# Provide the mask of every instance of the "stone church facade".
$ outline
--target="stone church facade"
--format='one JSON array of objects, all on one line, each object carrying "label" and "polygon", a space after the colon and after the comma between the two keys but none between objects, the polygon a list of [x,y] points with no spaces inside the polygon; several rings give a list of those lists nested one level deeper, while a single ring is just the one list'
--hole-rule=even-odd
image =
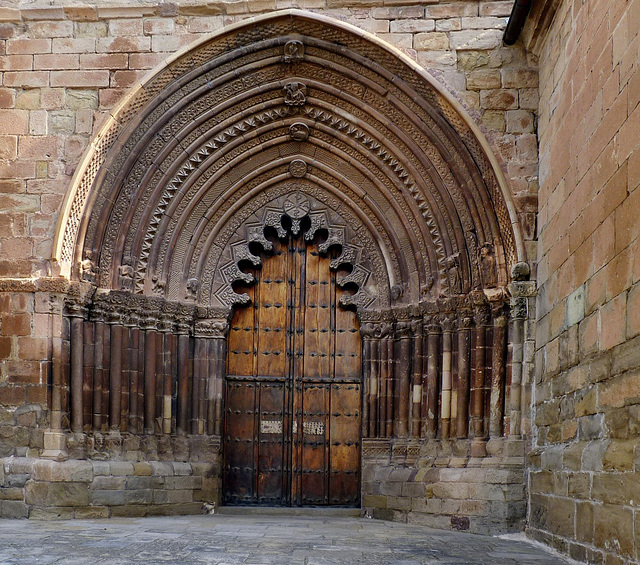
[{"label": "stone church facade", "polygon": [[[6,2],[0,16],[0,517],[44,519],[198,513],[204,505],[355,506],[374,517],[482,533],[522,531],[578,559],[595,563],[635,563],[638,337],[635,190],[640,182],[639,1],[601,3],[552,0],[534,3],[520,34],[513,22],[528,10],[509,1],[374,2],[323,0],[206,3],[197,2],[59,3],[55,6]],[[511,10],[510,44],[502,42]]]}]

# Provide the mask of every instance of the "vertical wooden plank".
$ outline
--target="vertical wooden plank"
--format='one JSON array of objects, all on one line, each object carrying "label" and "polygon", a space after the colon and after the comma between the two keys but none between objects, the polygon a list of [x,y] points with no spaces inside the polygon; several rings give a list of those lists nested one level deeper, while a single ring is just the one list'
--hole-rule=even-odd
[{"label": "vertical wooden plank", "polygon": [[350,505],[357,504],[359,499],[360,437],[360,409],[361,388],[359,383],[335,381],[331,387],[331,412],[330,437],[331,446],[330,469],[330,491],[329,504],[335,504]]},{"label": "vertical wooden plank", "polygon": [[283,428],[285,393],[284,381],[278,382],[261,382],[259,386],[259,427],[255,432],[258,437],[258,453],[256,469],[257,473],[257,502],[262,504],[277,505],[282,504],[285,500],[285,484],[283,480],[284,451],[286,446],[284,429]]},{"label": "vertical wooden plank", "polygon": [[295,505],[302,504],[302,461],[304,450],[303,414],[304,410],[303,399],[304,351],[304,331],[302,327],[305,319],[304,307],[306,299],[304,291],[305,248],[299,239],[289,241],[288,263],[287,268],[289,283],[287,322],[290,339],[287,373],[290,380],[291,394],[290,402],[292,418],[291,428],[287,428],[287,432],[291,434],[292,440],[291,471],[291,502]]},{"label": "vertical wooden plank", "polygon": [[302,427],[300,434],[302,443],[301,458],[301,485],[300,504],[306,504],[323,505],[328,503],[327,474],[329,465],[327,444],[329,436],[329,431],[327,425],[328,398],[330,383],[311,382],[307,380],[302,384],[303,410]]},{"label": "vertical wooden plank", "polygon": [[286,319],[287,311],[287,283],[283,259],[286,261],[286,247],[279,244],[275,246],[274,257],[263,261],[258,300],[257,367],[257,375],[266,376],[282,376],[285,372],[287,365],[286,351],[287,331]]},{"label": "vertical wooden plank", "polygon": [[255,356],[257,351],[256,337],[258,305],[256,301],[256,288],[260,283],[260,272],[256,270],[251,272],[256,280],[255,285],[243,287],[238,291],[247,293],[250,298],[250,305],[246,307],[239,307],[234,310],[228,337],[227,374],[232,375],[254,375]]},{"label": "vertical wooden plank", "polygon": [[226,384],[226,412],[224,436],[225,445],[224,454],[223,498],[225,502],[246,504],[256,502],[255,476],[254,440],[257,436],[258,431],[255,427],[255,420],[257,383],[248,381],[229,379]]}]

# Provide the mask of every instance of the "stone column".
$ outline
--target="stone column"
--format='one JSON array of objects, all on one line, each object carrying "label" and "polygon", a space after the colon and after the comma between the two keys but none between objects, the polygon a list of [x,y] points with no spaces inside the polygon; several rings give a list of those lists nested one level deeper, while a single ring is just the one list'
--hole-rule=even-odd
[{"label": "stone column", "polygon": [[527,315],[527,298],[514,296],[511,301],[511,333],[509,346],[511,350],[511,380],[509,404],[510,416],[510,421],[509,436],[518,437],[521,435],[521,420],[522,416],[521,405],[521,392],[523,368],[523,349],[525,322]]},{"label": "stone column", "polygon": [[193,389],[198,392],[198,397],[194,399],[194,409],[198,408],[194,420],[193,429],[197,429],[197,434],[220,435],[222,431],[223,413],[223,388],[225,375],[226,357],[226,338],[229,328],[227,317],[197,320],[195,326],[194,382]]},{"label": "stone column", "polygon": [[487,455],[486,448],[485,410],[485,379],[487,358],[486,354],[487,346],[486,339],[487,331],[490,321],[490,312],[486,305],[476,306],[474,317],[475,323],[475,360],[472,375],[470,404],[471,422],[471,431],[473,439],[472,448],[472,457],[483,457]]},{"label": "stone column", "polygon": [[440,350],[441,328],[438,322],[437,316],[428,316],[423,320],[427,331],[427,359],[426,381],[423,385],[423,407],[422,411],[423,421],[421,436],[432,439],[436,437],[438,417],[438,394],[439,368],[441,363],[440,354]]},{"label": "stone column", "polygon": [[176,331],[178,343],[177,348],[177,368],[178,390],[177,417],[177,433],[181,435],[186,435],[188,431],[189,389],[189,344],[190,340],[189,335],[192,325],[190,321],[185,318],[181,318],[178,322]]},{"label": "stone column", "polygon": [[[363,388],[366,392],[363,398],[363,437],[385,437],[387,433],[387,424],[386,420],[387,408],[386,390],[387,390],[389,339],[392,329],[392,324],[376,320],[372,321],[361,321],[361,333],[363,340],[363,373],[365,380]],[[365,431],[365,419],[368,423]]]},{"label": "stone column", "polygon": [[441,320],[442,330],[442,359],[441,382],[440,430],[442,438],[448,438],[450,434],[451,414],[452,380],[452,348],[453,330],[455,325],[455,321],[452,315],[448,314],[443,316]]},{"label": "stone column", "polygon": [[457,338],[458,336],[458,377],[457,388],[454,399],[457,403],[456,418],[456,428],[455,435],[459,438],[467,438],[469,430],[469,405],[470,381],[471,328],[473,320],[471,311],[465,310],[459,312]]},{"label": "stone column", "polygon": [[[62,429],[63,415],[63,405],[62,398],[64,385],[63,380],[63,351],[62,342],[64,335],[62,314],[63,310],[63,301],[61,296],[53,294],[49,296],[48,314],[49,318],[49,331],[51,342],[50,356],[51,370],[51,417],[50,428],[44,432],[44,449],[41,457],[61,461],[66,460],[68,456],[66,444],[66,437]],[[66,303],[68,316],[73,320],[78,319],[82,330],[86,313],[85,300],[71,299]],[[80,386],[80,409],[82,412],[82,386]],[[82,343],[80,349],[81,353],[83,349]],[[83,369],[81,364],[80,368],[81,374]]]},{"label": "stone column", "polygon": [[503,305],[501,303],[498,305],[492,305],[493,329],[493,341],[491,365],[492,370],[490,397],[489,432],[490,438],[496,438],[501,436],[503,432],[503,420],[504,414],[503,410],[506,373],[506,355],[507,321]]},{"label": "stone column", "polygon": [[[83,431],[83,416],[84,408],[83,404],[84,340],[84,324],[87,314],[87,307],[83,300],[76,299],[69,299],[66,304],[67,315],[70,319],[70,345],[71,359],[70,365],[71,415],[71,428],[73,432],[79,433]],[[52,428],[61,430],[60,411],[61,402],[59,397],[60,391],[55,382],[59,375],[54,375],[54,382],[52,400]]]},{"label": "stone column", "polygon": [[156,400],[156,383],[157,361],[158,321],[159,311],[155,311],[151,308],[147,311],[143,321],[143,327],[145,335],[144,340],[144,429],[146,434],[155,434]]},{"label": "stone column", "polygon": [[421,414],[423,390],[423,327],[422,318],[411,320],[412,349],[413,353],[412,357],[413,361],[411,397],[411,436],[417,438],[421,436],[421,429],[422,419]]},{"label": "stone column", "polygon": [[377,419],[377,402],[378,394],[379,370],[377,360],[378,349],[375,334],[376,325],[372,323],[366,323],[362,322],[360,327],[360,331],[362,340],[362,360],[363,382],[362,415],[362,437],[367,438],[376,437],[377,429],[376,423]]},{"label": "stone column", "polygon": [[397,437],[407,437],[409,432],[408,425],[409,424],[411,379],[410,369],[411,365],[411,322],[408,320],[401,320],[396,323],[396,328],[395,335],[396,341],[393,378],[394,384],[394,435]]},{"label": "stone column", "polygon": [[109,368],[109,409],[108,413],[109,425],[109,429],[113,432],[119,432],[121,424],[122,404],[122,382],[123,348],[122,337],[123,333],[122,314],[123,313],[116,308],[109,310],[108,323],[110,337]]},{"label": "stone column", "polygon": [[123,354],[126,358],[125,362],[128,369],[128,387],[129,391],[128,400],[128,422],[123,422],[125,430],[133,433],[137,433],[142,430],[139,426],[139,403],[140,381],[139,353],[141,332],[139,328],[140,316],[138,311],[134,310],[129,312],[124,323],[127,334],[127,347],[123,349]]},{"label": "stone column", "polygon": [[108,328],[105,322],[106,314],[102,300],[95,300],[92,306],[90,318],[93,325],[94,348],[92,392],[92,426],[94,430],[101,431],[103,423],[103,417],[106,408],[103,404],[103,385],[104,377],[108,370],[105,366],[105,350],[108,351],[108,347],[105,347],[105,339],[108,345],[108,337],[105,337]]}]

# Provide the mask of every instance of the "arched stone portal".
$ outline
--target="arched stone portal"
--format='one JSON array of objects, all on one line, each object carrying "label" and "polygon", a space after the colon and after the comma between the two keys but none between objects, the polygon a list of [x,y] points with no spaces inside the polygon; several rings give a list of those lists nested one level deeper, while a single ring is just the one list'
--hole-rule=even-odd
[{"label": "arched stone portal", "polygon": [[[519,434],[522,311],[517,300],[513,324],[508,328],[510,270],[526,275],[524,249],[508,188],[483,136],[449,94],[411,60],[367,33],[324,17],[291,10],[237,24],[175,56],[135,90],[113,114],[92,145],[76,175],[60,220],[55,254],[62,273],[73,281],[66,308],[70,324],[70,425],[76,445],[87,457],[131,454],[127,457],[195,460],[215,457],[225,428],[225,386],[228,370],[229,321],[238,308],[258,303],[238,287],[252,287],[264,258],[291,239],[317,239],[317,256],[330,259],[336,287],[345,289],[333,312],[355,312],[362,337],[359,399],[353,403],[362,429],[351,441],[361,443],[364,462],[384,459],[410,467],[436,444],[467,459],[487,456],[487,442]],[[261,441],[258,400],[249,408],[256,422],[249,442]],[[293,426],[296,416],[281,409],[273,418]],[[341,377],[333,368],[324,376],[330,383]],[[252,481],[260,481],[260,471],[252,468]],[[281,352],[293,361],[296,350]],[[282,363],[284,375],[295,362]],[[256,369],[248,377],[265,377]]]}]

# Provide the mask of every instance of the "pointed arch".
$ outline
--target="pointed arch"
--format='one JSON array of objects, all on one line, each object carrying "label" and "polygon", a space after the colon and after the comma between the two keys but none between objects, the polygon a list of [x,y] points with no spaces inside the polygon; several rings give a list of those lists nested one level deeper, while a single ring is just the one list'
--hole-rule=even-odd
[{"label": "pointed arch", "polygon": [[[389,286],[399,302],[407,304],[509,283],[509,267],[525,258],[521,234],[507,183],[484,137],[464,110],[430,75],[397,50],[368,33],[329,18],[297,10],[287,10],[236,24],[177,53],[133,90],[111,116],[89,148],[69,190],[57,231],[54,256],[65,276],[95,283],[99,288],[128,290],[182,301],[189,293],[187,284],[199,275],[215,245],[227,209],[284,182],[311,184],[341,200],[362,221],[384,260]],[[298,160],[306,167],[299,178],[290,168]],[[210,297],[200,292],[195,299],[206,306]],[[180,260],[190,256],[189,266]]]}]

